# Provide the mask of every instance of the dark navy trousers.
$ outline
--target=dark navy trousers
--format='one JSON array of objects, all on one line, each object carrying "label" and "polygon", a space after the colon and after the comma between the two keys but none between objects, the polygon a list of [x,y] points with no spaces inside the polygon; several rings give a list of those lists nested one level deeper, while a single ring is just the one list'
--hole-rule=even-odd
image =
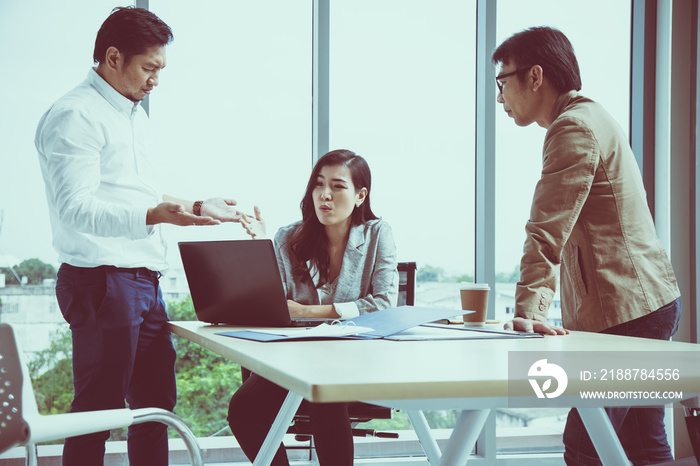
[{"label": "dark navy trousers", "polygon": [[[673,460],[665,429],[664,418],[664,406],[653,407],[624,407],[606,408],[607,413],[625,451],[628,458],[635,466],[655,464]],[[677,330],[681,312],[680,298],[652,313],[640,318],[606,329],[600,333],[664,340],[669,340]],[[564,458],[568,466],[597,466],[602,464],[576,409],[572,409],[568,417],[563,438],[565,449]]]},{"label": "dark navy trousers", "polygon": [[[73,348],[74,394],[71,412],[125,408],[125,399],[131,409],[155,407],[173,411],[176,401],[176,389],[174,367],[176,356],[170,333],[165,325],[168,320],[158,280],[159,274],[144,268],[127,269],[108,266],[84,268],[62,264],[58,273],[56,293],[60,309],[71,328]],[[168,466],[167,426],[160,423],[145,423],[130,427],[128,431],[128,455],[130,466]],[[63,454],[63,466],[82,466],[103,465],[106,439],[110,436],[108,431],[66,439]]]}]

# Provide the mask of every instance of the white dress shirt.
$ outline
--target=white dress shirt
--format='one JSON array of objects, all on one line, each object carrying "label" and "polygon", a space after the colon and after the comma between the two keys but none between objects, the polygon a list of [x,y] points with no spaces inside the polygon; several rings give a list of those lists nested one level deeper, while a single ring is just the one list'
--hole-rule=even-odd
[{"label": "white dress shirt", "polygon": [[35,143],[44,180],[53,234],[53,245],[59,254],[59,262],[81,267],[108,265],[120,267],[146,267],[155,271],[163,271],[168,267],[165,258],[166,248],[158,226],[146,226],[147,209],[161,203],[162,195],[153,188],[152,177],[155,168],[149,163],[151,138],[148,127],[148,118],[142,107],[122,95],[91,69],[86,80],[56,102],[42,117],[37,128]]}]

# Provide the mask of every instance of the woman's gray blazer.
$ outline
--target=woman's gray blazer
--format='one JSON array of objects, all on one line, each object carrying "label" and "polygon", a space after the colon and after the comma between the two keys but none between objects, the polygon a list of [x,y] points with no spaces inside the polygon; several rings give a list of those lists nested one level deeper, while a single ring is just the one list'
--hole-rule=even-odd
[{"label": "woman's gray blazer", "polygon": [[[396,249],[391,228],[386,222],[376,219],[351,228],[335,293],[334,302],[355,302],[361,314],[397,306],[399,276],[397,269]],[[306,273],[303,277],[292,277],[291,253],[288,241],[301,224],[300,221],[279,229],[275,236],[274,245],[280,273],[287,298],[302,304],[320,304],[318,294],[310,274]]]}]

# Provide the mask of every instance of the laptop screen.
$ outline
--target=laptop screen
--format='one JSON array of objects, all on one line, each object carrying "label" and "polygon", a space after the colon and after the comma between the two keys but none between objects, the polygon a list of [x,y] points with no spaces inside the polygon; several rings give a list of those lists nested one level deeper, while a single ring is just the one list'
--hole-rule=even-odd
[{"label": "laptop screen", "polygon": [[290,326],[290,317],[271,239],[264,240],[244,240],[185,242],[178,243],[196,314],[199,320],[210,323],[253,326]]}]

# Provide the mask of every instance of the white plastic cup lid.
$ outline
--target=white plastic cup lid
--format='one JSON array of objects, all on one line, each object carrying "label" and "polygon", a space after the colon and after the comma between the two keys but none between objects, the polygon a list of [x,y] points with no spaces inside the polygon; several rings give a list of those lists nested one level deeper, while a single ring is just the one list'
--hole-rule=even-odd
[{"label": "white plastic cup lid", "polygon": [[490,290],[490,288],[489,284],[485,283],[477,283],[465,282],[461,282],[460,285],[460,289],[467,290]]}]

